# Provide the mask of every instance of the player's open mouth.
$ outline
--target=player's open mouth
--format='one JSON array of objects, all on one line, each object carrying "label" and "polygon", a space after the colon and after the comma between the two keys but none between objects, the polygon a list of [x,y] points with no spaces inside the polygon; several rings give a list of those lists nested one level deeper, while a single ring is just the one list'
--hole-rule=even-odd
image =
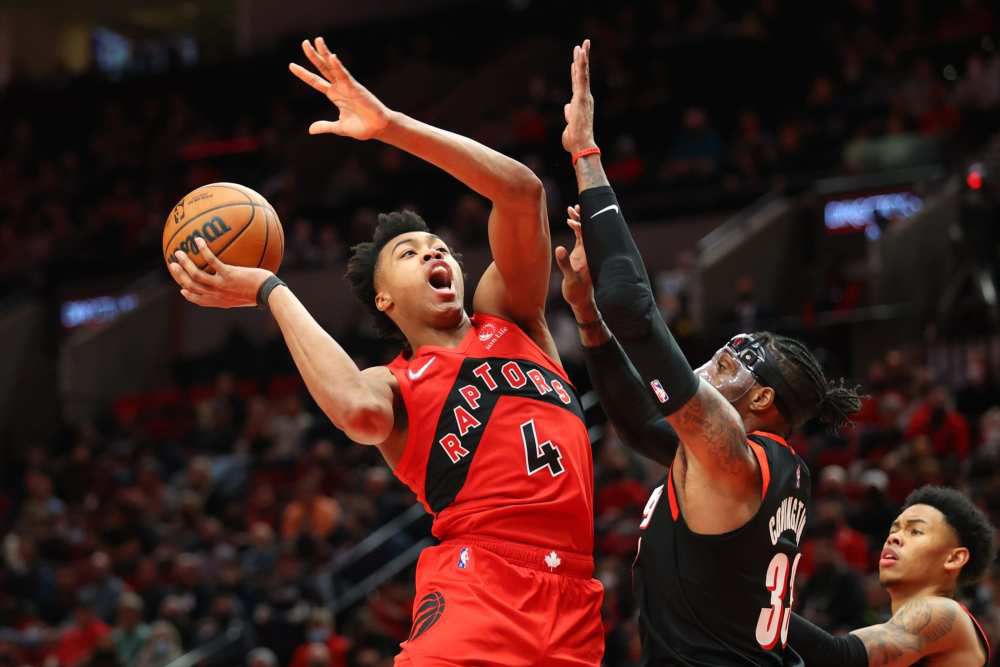
[{"label": "player's open mouth", "polygon": [[881,567],[882,566],[890,565],[898,561],[898,554],[893,550],[889,548],[885,548],[881,554],[879,563]]},{"label": "player's open mouth", "polygon": [[443,296],[453,296],[455,292],[454,289],[452,268],[444,260],[438,260],[429,265],[427,280],[431,287],[437,292]]}]

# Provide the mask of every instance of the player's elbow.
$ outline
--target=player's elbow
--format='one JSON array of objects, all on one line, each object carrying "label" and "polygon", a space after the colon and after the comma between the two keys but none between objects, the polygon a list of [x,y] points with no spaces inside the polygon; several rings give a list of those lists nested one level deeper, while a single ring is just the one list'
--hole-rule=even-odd
[{"label": "player's elbow", "polygon": [[519,165],[519,167],[508,181],[504,194],[506,199],[511,202],[516,202],[523,205],[540,205],[544,202],[545,194],[543,183],[532,171],[523,165]]},{"label": "player's elbow", "polygon": [[338,424],[353,441],[367,445],[378,445],[385,441],[391,433],[394,421],[392,406],[376,399],[364,397],[352,400],[342,413]]}]

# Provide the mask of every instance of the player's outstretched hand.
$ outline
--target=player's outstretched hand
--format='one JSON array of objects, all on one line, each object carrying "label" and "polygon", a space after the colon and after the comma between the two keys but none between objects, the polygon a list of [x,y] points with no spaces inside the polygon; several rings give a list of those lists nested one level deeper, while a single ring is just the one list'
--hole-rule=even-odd
[{"label": "player's outstretched hand", "polygon": [[322,37],[317,37],[312,44],[308,39],[302,42],[303,53],[320,74],[315,73],[295,63],[289,63],[289,70],[301,80],[327,97],[339,109],[340,117],[335,121],[315,121],[309,127],[309,134],[329,133],[361,140],[366,140],[377,136],[389,123],[390,111],[378,98],[353,78],[336,55],[330,52]]},{"label": "player's outstretched hand", "polygon": [[205,307],[228,308],[256,306],[256,295],[263,282],[272,274],[266,269],[236,266],[225,264],[214,255],[204,240],[196,237],[199,253],[206,258],[207,265],[214,273],[198,268],[186,253],[180,250],[175,252],[175,261],[168,264],[173,279],[181,286],[181,295],[192,303]]},{"label": "player's outstretched hand", "polygon": [[593,127],[594,111],[594,101],[590,87],[589,57],[591,44],[589,39],[585,39],[582,45],[575,46],[571,68],[572,97],[570,102],[564,106],[564,114],[567,125],[562,135],[563,148],[572,154],[584,149],[596,146]]},{"label": "player's outstretched hand", "polygon": [[575,243],[572,251],[567,251],[565,247],[559,245],[555,250],[556,262],[563,276],[562,285],[562,294],[567,303],[576,311],[596,309],[592,282],[588,267],[586,254],[582,238],[580,218],[580,206],[576,205],[567,209],[568,214],[567,225],[573,230],[575,237]]}]

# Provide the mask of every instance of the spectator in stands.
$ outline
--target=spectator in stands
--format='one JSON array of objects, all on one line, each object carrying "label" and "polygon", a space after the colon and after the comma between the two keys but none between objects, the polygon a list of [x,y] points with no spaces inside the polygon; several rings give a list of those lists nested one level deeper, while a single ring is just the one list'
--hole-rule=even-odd
[{"label": "spectator in stands", "polygon": [[170,662],[183,655],[183,651],[180,636],[174,626],[165,621],[157,621],[150,626],[150,637],[140,651],[134,663],[135,667],[166,667]]},{"label": "spectator in stands", "polygon": [[286,507],[282,522],[282,537],[287,542],[294,541],[300,537],[307,536],[317,540],[326,540],[336,531],[340,523],[342,511],[338,501],[320,494],[320,471],[310,471],[298,484],[296,492],[297,498]]},{"label": "spectator in stands", "polygon": [[247,667],[278,667],[278,663],[276,655],[270,649],[263,647],[259,647],[250,652],[247,659]]},{"label": "spectator in stands", "polygon": [[328,667],[348,667],[348,654],[351,649],[351,642],[346,638],[336,633],[332,614],[329,609],[316,608],[311,611],[306,630],[306,642],[298,647],[293,655],[290,667],[312,667],[313,657],[316,645],[322,645],[327,649]]},{"label": "spectator in stands", "polygon": [[119,607],[119,599],[125,588],[123,581],[112,572],[110,559],[105,552],[95,552],[90,558],[91,576],[91,583],[82,590],[81,594],[91,600],[95,612],[100,619],[107,623],[112,622]]},{"label": "spectator in stands", "polygon": [[85,596],[81,595],[74,610],[73,620],[61,633],[53,654],[58,660],[59,667],[79,667],[83,666],[103,639],[112,631],[94,612],[93,601]]},{"label": "spectator in stands", "polygon": [[807,543],[813,546],[815,570],[804,584],[799,602],[800,614],[834,633],[846,632],[857,627],[862,622],[865,608],[864,586],[861,576],[845,564],[835,545],[836,526],[830,522],[814,524],[809,531],[812,536]]},{"label": "spectator in stands", "polygon": [[946,387],[939,384],[932,387],[928,392],[925,400],[921,402],[911,416],[905,432],[905,439],[927,438],[934,455],[944,460],[952,460],[963,461],[970,454],[970,436],[967,419],[954,409],[952,400]]},{"label": "spectator in stands", "polygon": [[671,180],[689,181],[699,181],[715,175],[718,170],[724,149],[721,137],[716,129],[711,125],[705,109],[698,107],[689,107],[683,114],[682,127],[673,138],[669,148],[665,172],[666,177]]},{"label": "spectator in stands", "polygon": [[142,598],[132,592],[124,592],[121,597],[118,609],[117,623],[111,634],[111,638],[120,663],[124,667],[133,667],[142,648],[150,637],[150,627],[142,621],[144,606]]},{"label": "spectator in stands", "polygon": [[754,293],[754,280],[749,274],[745,274],[737,280],[735,291],[735,303],[730,311],[724,316],[723,325],[729,335],[744,332],[753,332],[766,329],[773,325],[773,321],[775,314],[773,308],[766,304],[759,302]]}]

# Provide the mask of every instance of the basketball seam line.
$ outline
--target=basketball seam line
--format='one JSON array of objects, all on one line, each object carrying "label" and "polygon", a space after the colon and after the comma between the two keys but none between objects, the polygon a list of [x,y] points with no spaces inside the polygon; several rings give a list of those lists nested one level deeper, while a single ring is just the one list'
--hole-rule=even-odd
[{"label": "basketball seam line", "polygon": [[260,258],[257,265],[257,268],[260,268],[266,253],[268,245],[269,237],[269,227],[270,229],[269,219],[267,215],[267,211],[265,209],[265,218],[264,222],[265,228],[265,237],[263,246]]},{"label": "basketball seam line", "polygon": [[[246,225],[224,246],[217,251],[213,251],[216,257],[222,260],[222,254],[251,226],[255,217],[255,206],[254,211]],[[198,269],[205,269],[208,265],[207,260],[202,266],[198,267],[196,261],[195,264]]]}]

